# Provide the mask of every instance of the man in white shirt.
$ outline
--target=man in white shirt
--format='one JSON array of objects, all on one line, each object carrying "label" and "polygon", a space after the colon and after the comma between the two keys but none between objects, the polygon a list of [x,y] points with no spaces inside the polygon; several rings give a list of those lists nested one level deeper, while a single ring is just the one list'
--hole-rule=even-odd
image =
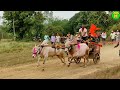
[{"label": "man in white shirt", "polygon": [[103,44],[105,45],[105,43],[107,36],[106,32],[103,32],[101,35]]},{"label": "man in white shirt", "polygon": [[116,36],[115,32],[112,31],[110,35],[112,42],[114,41]]},{"label": "man in white shirt", "polygon": [[105,41],[107,36],[106,33],[107,32],[103,32],[101,36],[103,41]]},{"label": "man in white shirt", "polygon": [[[120,31],[117,32],[119,32],[118,36],[117,40],[118,38],[117,43],[118,44],[114,46],[114,48],[118,47],[120,44]],[[120,47],[119,49],[119,57],[120,55]]]},{"label": "man in white shirt", "polygon": [[56,38],[56,42],[59,43],[60,43],[60,38],[61,38],[59,34],[57,32]]},{"label": "man in white shirt", "polygon": [[82,28],[79,29],[79,33],[81,34],[81,38],[86,41],[88,37],[87,30],[83,25]]},{"label": "man in white shirt", "polygon": [[120,34],[119,30],[117,30],[116,35],[116,41],[120,40],[119,39],[119,34]]}]

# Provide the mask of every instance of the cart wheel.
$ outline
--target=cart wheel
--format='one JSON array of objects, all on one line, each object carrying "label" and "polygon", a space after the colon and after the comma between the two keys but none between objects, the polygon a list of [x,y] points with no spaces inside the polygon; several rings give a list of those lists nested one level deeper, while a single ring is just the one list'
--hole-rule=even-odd
[{"label": "cart wheel", "polygon": [[97,53],[93,59],[94,64],[97,64],[100,60],[100,55]]},{"label": "cart wheel", "polygon": [[74,60],[76,64],[80,63],[81,59],[82,58],[76,58],[78,59],[74,59]]}]

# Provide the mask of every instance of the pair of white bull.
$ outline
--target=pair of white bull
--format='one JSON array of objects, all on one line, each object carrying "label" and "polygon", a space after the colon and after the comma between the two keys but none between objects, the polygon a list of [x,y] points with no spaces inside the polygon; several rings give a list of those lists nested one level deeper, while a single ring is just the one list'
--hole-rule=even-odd
[{"label": "pair of white bull", "polygon": [[78,45],[77,44],[75,45],[71,44],[74,42],[72,41],[68,41],[70,40],[66,41],[65,46],[65,48],[64,49],[60,48],[59,49],[55,48],[53,48],[50,46],[43,46],[45,47],[39,46],[35,46],[33,49],[33,57],[39,56],[38,57],[38,65],[39,67],[40,58],[44,58],[43,63],[43,69],[41,70],[44,70],[44,65],[48,57],[58,56],[58,57],[61,61],[62,63],[66,64],[65,61],[65,56],[64,55],[66,51],[68,55],[68,58],[75,59],[73,58],[78,58],[79,57],[84,59],[84,65],[86,66],[85,60],[86,61],[87,60],[88,62],[89,51],[89,47],[84,43],[82,43]]}]

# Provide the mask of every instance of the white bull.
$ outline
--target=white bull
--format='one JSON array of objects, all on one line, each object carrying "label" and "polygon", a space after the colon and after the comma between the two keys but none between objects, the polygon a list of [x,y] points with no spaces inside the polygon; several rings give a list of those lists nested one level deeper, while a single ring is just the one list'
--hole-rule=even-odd
[{"label": "white bull", "polygon": [[43,71],[44,69],[44,65],[48,57],[51,57],[56,56],[60,59],[62,63],[66,64],[65,61],[65,56],[64,55],[65,51],[61,48],[57,49],[58,48],[52,48],[51,46],[47,46],[41,47],[43,46],[38,47],[40,46],[35,46],[33,49],[33,57],[34,59],[37,55],[38,57],[38,65],[39,67],[40,58],[41,58],[45,59],[43,61]]},{"label": "white bull", "polygon": [[[68,60],[70,57],[71,60],[77,58],[83,58],[84,60],[84,66],[86,66],[86,61],[85,63],[86,59],[88,63],[89,49],[89,48],[85,43],[73,44],[73,41],[76,41],[74,40],[72,41],[67,41],[65,44],[65,52],[69,53],[68,54]],[[72,62],[70,62],[68,66],[70,66],[70,63]]]}]

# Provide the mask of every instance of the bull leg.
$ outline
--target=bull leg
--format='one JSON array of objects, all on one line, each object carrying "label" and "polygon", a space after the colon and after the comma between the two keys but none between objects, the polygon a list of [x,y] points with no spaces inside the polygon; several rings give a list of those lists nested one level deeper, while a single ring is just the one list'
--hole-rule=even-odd
[{"label": "bull leg", "polygon": [[119,57],[120,55],[120,49],[119,51]]},{"label": "bull leg", "polygon": [[[63,57],[60,57],[60,56],[57,57],[61,60],[62,63],[66,64],[65,61]],[[63,58],[63,60],[62,59]],[[63,60],[64,60],[64,61]]]},{"label": "bull leg", "polygon": [[66,65],[65,61],[65,57],[62,57],[64,61],[65,66]]},{"label": "bull leg", "polygon": [[66,65],[65,60],[65,58],[63,57],[61,57],[61,61],[65,64],[63,65]]},{"label": "bull leg", "polygon": [[61,58],[62,63],[65,65],[66,65],[65,60],[65,58]]},{"label": "bull leg", "polygon": [[88,55],[85,56],[85,57],[87,61],[87,65],[89,62]]},{"label": "bull leg", "polygon": [[[70,67],[70,65],[72,62],[69,62],[68,67]],[[74,59],[72,58],[67,58],[70,59],[71,59],[71,61]],[[68,61],[69,61],[70,60],[68,60]]]},{"label": "bull leg", "polygon": [[68,67],[70,67],[71,62],[69,62]]},{"label": "bull leg", "polygon": [[59,55],[58,58],[62,61],[60,62],[64,63],[62,60],[62,59]]},{"label": "bull leg", "polygon": [[89,56],[89,51],[88,49],[86,55],[87,65],[89,62],[89,58],[88,60]]},{"label": "bull leg", "polygon": [[37,68],[40,64],[40,56],[38,54],[38,58],[37,65],[38,63]]},{"label": "bull leg", "polygon": [[86,58],[84,56],[84,67],[86,67]]},{"label": "bull leg", "polygon": [[42,71],[46,70],[44,69],[45,67],[45,63],[47,59],[48,58],[44,57],[43,64],[43,66]]},{"label": "bull leg", "polygon": [[64,64],[65,66],[66,62],[65,64],[65,58],[63,54],[61,57]]},{"label": "bull leg", "polygon": [[68,64],[68,68],[70,65],[70,59],[72,58],[68,58],[69,63]]}]

